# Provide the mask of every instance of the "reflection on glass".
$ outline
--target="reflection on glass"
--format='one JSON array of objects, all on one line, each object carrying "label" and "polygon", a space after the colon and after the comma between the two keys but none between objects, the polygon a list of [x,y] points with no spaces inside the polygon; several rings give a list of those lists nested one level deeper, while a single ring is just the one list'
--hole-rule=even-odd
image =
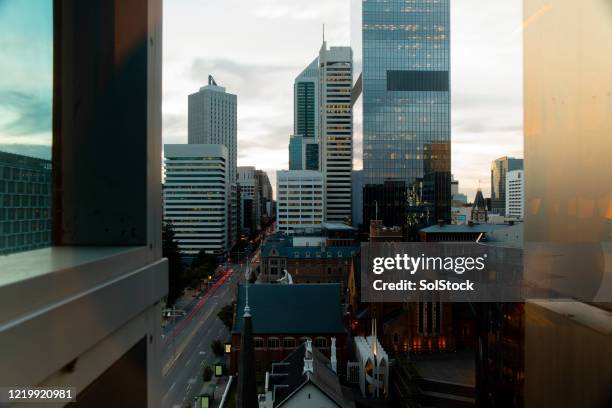
[{"label": "reflection on glass", "polygon": [[51,139],[52,87],[52,0],[39,1],[0,1],[0,91],[0,255],[48,246],[51,242]]}]

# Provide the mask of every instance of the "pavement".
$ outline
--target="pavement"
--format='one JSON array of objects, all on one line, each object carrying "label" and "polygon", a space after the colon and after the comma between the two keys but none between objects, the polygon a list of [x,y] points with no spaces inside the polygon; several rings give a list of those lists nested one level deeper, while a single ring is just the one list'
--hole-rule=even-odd
[{"label": "pavement", "polygon": [[218,311],[224,306],[234,301],[236,285],[244,279],[244,267],[237,264],[232,264],[228,266],[232,271],[227,273],[211,286],[205,294],[191,302],[187,302],[189,308],[186,316],[177,319],[165,333],[162,343],[163,391],[162,408],[181,408],[186,404],[192,401],[200,392],[203,384],[202,377],[202,370],[204,366],[213,364],[215,358],[209,345],[217,338],[223,342],[229,339],[230,335],[227,329],[217,316]]}]

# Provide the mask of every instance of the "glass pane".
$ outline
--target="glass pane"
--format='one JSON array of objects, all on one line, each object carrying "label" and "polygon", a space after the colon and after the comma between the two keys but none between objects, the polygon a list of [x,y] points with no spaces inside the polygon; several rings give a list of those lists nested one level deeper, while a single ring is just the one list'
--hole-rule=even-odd
[{"label": "glass pane", "polygon": [[49,246],[51,242],[51,153],[53,33],[51,0],[28,0],[24,1],[0,1],[0,73],[0,155],[0,255]]}]

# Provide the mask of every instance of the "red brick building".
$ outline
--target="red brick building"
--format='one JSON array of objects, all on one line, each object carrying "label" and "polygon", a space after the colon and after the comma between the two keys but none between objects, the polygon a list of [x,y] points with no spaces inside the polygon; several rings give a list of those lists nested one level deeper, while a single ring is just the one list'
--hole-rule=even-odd
[{"label": "red brick building", "polygon": [[[346,368],[348,338],[341,306],[341,293],[339,284],[255,284],[248,286],[248,301],[252,318],[257,376],[261,378],[271,367],[272,362],[278,362],[284,359],[309,337],[316,348],[330,358],[331,337],[336,338],[336,348],[339,373]],[[230,361],[230,371],[235,374],[238,370],[242,324],[241,313],[246,303],[246,286],[240,285],[238,293],[238,297],[232,333],[232,349]]]}]

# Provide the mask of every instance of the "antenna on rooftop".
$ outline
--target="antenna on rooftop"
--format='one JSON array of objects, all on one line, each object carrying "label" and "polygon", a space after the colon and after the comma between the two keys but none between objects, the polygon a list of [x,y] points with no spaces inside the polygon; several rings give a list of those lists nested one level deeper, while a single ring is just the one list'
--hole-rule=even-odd
[{"label": "antenna on rooftop", "polygon": [[208,85],[212,85],[217,86],[217,84],[212,75],[208,75]]}]

